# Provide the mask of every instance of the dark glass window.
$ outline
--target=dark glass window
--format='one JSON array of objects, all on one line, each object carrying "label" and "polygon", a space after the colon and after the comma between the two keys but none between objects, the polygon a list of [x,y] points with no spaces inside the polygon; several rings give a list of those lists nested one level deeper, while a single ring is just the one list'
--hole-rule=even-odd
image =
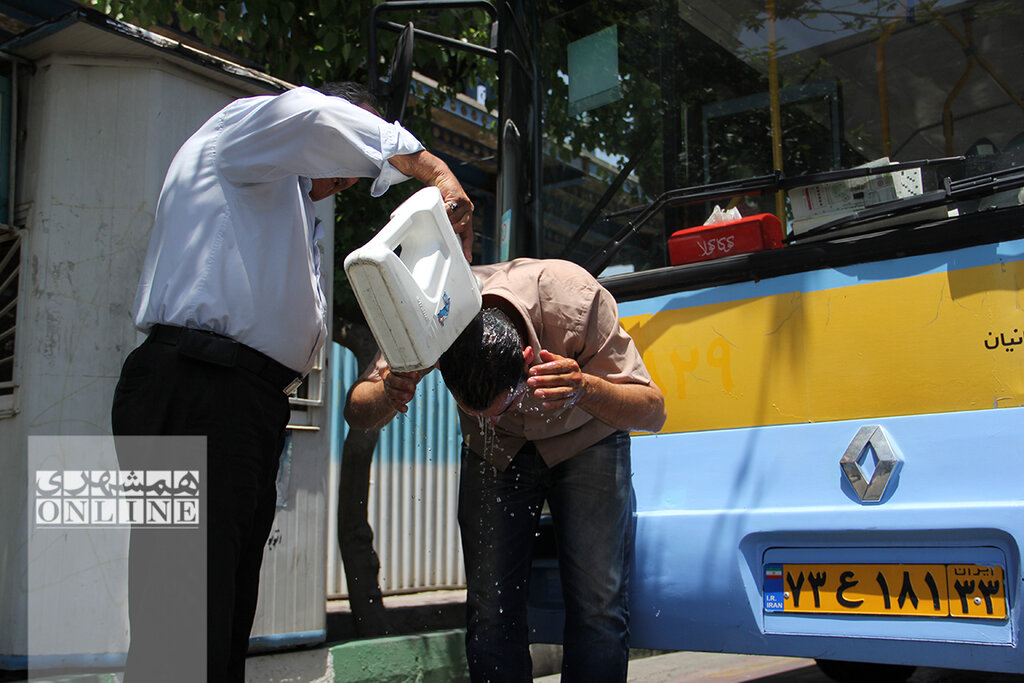
[{"label": "dark glass window", "polygon": [[[631,164],[629,176],[603,211],[611,220],[598,220],[569,256],[582,263],[636,215],[625,210],[645,204],[667,190],[742,179],[781,170],[787,177],[852,167],[885,159],[897,162],[965,155],[964,162],[921,170],[923,190],[947,176],[959,177],[1024,164],[1024,71],[1018,66],[1024,32],[1024,3],[1007,0],[912,2],[904,0],[684,0],[554,0],[538,5],[537,18],[544,140],[542,256],[558,256],[620,170]],[[713,208],[713,203],[665,209],[629,241],[614,264],[624,270],[667,265],[666,240],[676,230],[702,224]],[[741,214],[772,212],[792,231],[793,211],[783,194],[739,199]],[[978,205],[1018,203],[1017,192]]]}]

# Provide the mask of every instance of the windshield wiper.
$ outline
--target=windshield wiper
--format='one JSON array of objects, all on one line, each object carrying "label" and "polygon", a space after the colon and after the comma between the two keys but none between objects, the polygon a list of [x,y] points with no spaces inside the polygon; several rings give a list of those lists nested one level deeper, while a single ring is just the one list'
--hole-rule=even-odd
[{"label": "windshield wiper", "polygon": [[787,178],[780,171],[736,181],[728,181],[667,191],[649,204],[607,214],[603,217],[608,220],[629,215],[634,216],[601,251],[590,258],[584,266],[591,274],[598,275],[608,266],[625,244],[639,229],[664,208],[733,198],[740,196],[756,196],[821,184],[965,160],[963,156],[957,156],[866,167],[861,167],[809,174]]},{"label": "windshield wiper", "polygon": [[[955,182],[945,177],[942,189],[879,204],[842,217],[788,238],[789,243],[812,241],[817,238],[828,237],[830,233],[879,221],[893,219],[923,211],[977,198],[1024,186],[1024,167],[1016,167],[970,177]],[[889,224],[880,227],[895,227]]]}]

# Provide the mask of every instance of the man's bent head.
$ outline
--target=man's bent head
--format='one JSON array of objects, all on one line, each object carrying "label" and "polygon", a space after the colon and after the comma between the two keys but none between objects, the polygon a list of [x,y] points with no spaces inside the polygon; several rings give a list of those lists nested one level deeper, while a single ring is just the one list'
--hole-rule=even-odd
[{"label": "man's bent head", "polygon": [[526,371],[523,344],[519,333],[511,319],[501,309],[488,307],[482,310],[441,357],[438,364],[444,380],[459,406],[467,413],[488,417],[496,417],[509,408],[525,389]]}]

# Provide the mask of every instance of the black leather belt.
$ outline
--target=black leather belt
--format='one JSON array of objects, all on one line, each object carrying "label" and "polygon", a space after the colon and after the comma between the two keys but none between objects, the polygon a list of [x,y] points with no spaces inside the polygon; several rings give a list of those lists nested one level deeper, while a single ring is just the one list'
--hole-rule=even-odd
[{"label": "black leather belt", "polygon": [[148,341],[176,346],[180,354],[198,360],[225,367],[239,367],[257,375],[287,394],[292,393],[302,381],[298,373],[260,352],[230,338],[209,331],[155,324],[149,334]]}]

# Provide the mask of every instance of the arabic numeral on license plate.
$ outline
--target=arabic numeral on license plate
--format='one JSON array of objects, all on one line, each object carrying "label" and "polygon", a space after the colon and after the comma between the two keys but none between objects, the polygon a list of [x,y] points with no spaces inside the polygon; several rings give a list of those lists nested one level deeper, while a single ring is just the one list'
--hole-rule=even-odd
[{"label": "arabic numeral on license plate", "polygon": [[1007,615],[1002,567],[981,565],[867,564],[793,564],[784,566],[773,565],[766,568],[764,591],[766,611],[844,614],[1005,619]]}]

